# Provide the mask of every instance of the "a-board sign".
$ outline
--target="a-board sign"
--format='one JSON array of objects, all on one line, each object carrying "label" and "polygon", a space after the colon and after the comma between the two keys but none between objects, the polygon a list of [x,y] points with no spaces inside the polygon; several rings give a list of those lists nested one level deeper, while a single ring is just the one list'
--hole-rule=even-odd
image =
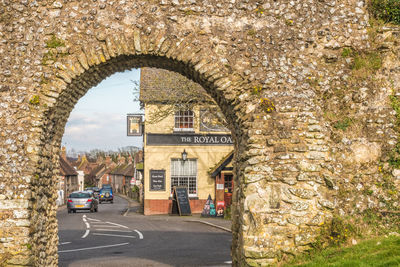
[{"label": "a-board sign", "polygon": [[150,191],[164,191],[165,189],[165,170],[150,170]]},{"label": "a-board sign", "polygon": [[171,214],[178,214],[178,212],[180,216],[185,215],[191,215],[190,200],[189,201],[188,191],[187,187],[175,186],[173,188],[172,209]]}]

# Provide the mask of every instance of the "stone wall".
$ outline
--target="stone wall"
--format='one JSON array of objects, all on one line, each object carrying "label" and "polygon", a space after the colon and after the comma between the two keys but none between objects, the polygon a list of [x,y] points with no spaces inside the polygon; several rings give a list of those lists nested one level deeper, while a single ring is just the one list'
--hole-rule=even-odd
[{"label": "stone wall", "polygon": [[[353,70],[349,66],[357,57],[343,57],[343,48],[364,52],[373,46],[367,31],[368,17],[364,1],[349,0],[237,1],[160,0],[82,1],[18,1],[0,0],[0,162],[0,263],[45,266],[57,266],[56,182],[59,148],[66,121],[75,104],[89,89],[113,73],[139,67],[157,67],[176,71],[199,83],[215,99],[229,122],[235,143],[235,182],[238,186],[234,195],[233,216],[233,266],[264,265],[306,250],[319,234],[319,230],[337,210],[346,215],[351,212],[354,201],[368,202],[367,198],[357,198],[366,181],[381,177],[379,164],[397,143],[397,135],[394,129],[396,117],[388,98],[391,92],[386,86],[353,78]],[[349,116],[358,122],[352,132],[340,131]],[[340,194],[352,180],[352,199]],[[390,68],[398,71],[397,62],[381,72],[383,81]]]}]

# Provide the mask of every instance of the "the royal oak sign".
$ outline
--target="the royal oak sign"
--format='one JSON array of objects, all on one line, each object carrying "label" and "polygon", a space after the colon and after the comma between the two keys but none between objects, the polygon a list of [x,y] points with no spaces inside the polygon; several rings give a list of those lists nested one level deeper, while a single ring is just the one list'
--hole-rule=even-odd
[{"label": "the royal oak sign", "polygon": [[148,146],[155,145],[233,145],[233,143],[231,135],[217,134],[209,134],[205,135],[199,134],[192,134],[188,133],[182,134],[155,134],[147,133],[146,136],[146,142]]}]

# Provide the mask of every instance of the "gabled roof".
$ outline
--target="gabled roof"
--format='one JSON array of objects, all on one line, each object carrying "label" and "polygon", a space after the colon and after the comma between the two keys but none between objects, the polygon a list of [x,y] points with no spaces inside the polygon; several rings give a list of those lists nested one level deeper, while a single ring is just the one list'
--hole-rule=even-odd
[{"label": "gabled roof", "polygon": [[118,164],[115,168],[111,170],[110,174],[115,175],[123,175],[123,171],[125,167],[126,169],[127,164]]},{"label": "gabled roof", "polygon": [[68,161],[61,156],[60,157],[60,161],[59,159],[60,165],[60,174],[63,176],[71,176],[78,175],[78,174],[74,168],[71,165]]},{"label": "gabled roof", "polygon": [[130,163],[128,164],[121,164],[119,165],[110,172],[110,174],[115,175],[130,176],[134,176],[134,164]]},{"label": "gabled roof", "polygon": [[123,170],[124,176],[134,176],[134,164],[128,164],[128,166]]},{"label": "gabled roof", "polygon": [[95,177],[101,176],[106,170],[106,166],[105,164],[101,164],[97,166],[90,172],[90,176],[91,175]]},{"label": "gabled roof", "polygon": [[232,160],[233,156],[233,151],[232,151],[226,155],[210,172],[211,177],[215,178]]}]

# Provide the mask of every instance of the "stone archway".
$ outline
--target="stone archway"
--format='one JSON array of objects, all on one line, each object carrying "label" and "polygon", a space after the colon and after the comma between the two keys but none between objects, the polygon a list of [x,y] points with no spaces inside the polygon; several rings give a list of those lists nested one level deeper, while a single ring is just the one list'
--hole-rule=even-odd
[{"label": "stone archway", "polygon": [[[1,232],[0,256],[10,264],[53,266],[57,264],[57,225],[55,217],[55,178],[60,142],[68,115],[77,101],[88,89],[115,72],[142,66],[152,66],[177,71],[201,84],[218,103],[230,123],[235,142],[235,172],[238,186],[234,196],[233,264],[238,266],[274,263],[285,254],[294,254],[307,249],[318,233],[319,228],[332,214],[336,192],[331,181],[335,178],[334,168],[330,161],[330,138],[313,83],[324,76],[327,82],[342,67],[333,68],[326,64],[338,57],[340,47],[353,46],[365,48],[366,9],[361,1],[357,6],[345,1],[328,3],[316,1],[294,3],[281,1],[219,1],[213,5],[197,1],[151,1],[135,0],[113,1],[52,1],[14,3],[4,0],[0,10],[0,51],[4,58],[1,63],[0,114],[0,160],[6,163],[0,166],[0,206]],[[344,23],[338,23],[339,15]]]},{"label": "stone archway", "polygon": [[[70,73],[58,73],[62,77],[56,84],[49,83],[48,87],[61,92],[54,100],[54,104],[48,103],[45,111],[40,140],[46,140],[39,145],[38,153],[40,160],[36,173],[37,177],[32,184],[32,190],[36,197],[32,201],[32,211],[31,216],[33,224],[31,226],[34,240],[49,240],[45,244],[33,243],[32,250],[38,253],[33,255],[38,261],[34,265],[52,265],[55,259],[47,256],[43,258],[39,252],[50,251],[57,245],[56,228],[54,219],[55,187],[58,170],[58,153],[65,125],[71,111],[79,99],[92,87],[111,74],[135,67],[160,67],[180,72],[195,80],[208,89],[219,102],[224,111],[230,114],[229,120],[231,125],[235,125],[237,129],[244,129],[238,123],[236,113],[232,111],[234,104],[219,94],[223,89],[218,89],[218,79],[213,80],[212,76],[223,77],[222,71],[207,63],[203,66],[206,70],[203,74],[193,70],[190,66],[192,59],[179,61],[163,56],[147,55],[142,52],[138,55],[132,53],[121,55],[99,64],[90,64],[90,57],[77,59],[83,68],[87,61],[87,69],[69,80],[65,75],[74,75]],[[237,141],[240,137],[241,144],[236,141],[237,147],[247,147],[243,142],[246,138],[241,132],[235,131],[232,137]],[[233,85],[230,81],[230,77],[225,77],[224,81],[229,81],[229,86],[223,90],[233,90]],[[39,99],[49,97],[40,95]],[[99,58],[106,57],[100,53]],[[47,205],[40,204],[46,200]],[[211,70],[211,75],[207,70]]]}]

